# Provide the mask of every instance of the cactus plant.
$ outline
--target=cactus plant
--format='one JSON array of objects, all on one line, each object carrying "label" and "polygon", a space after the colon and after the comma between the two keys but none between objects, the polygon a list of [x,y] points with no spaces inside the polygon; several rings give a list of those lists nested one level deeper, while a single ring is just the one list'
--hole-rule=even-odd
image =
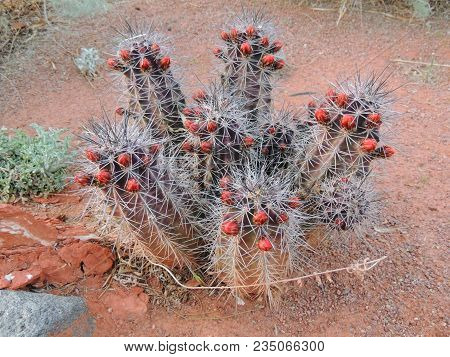
[{"label": "cactus plant", "polygon": [[108,65],[125,84],[125,101],[116,110],[116,118],[89,122],[82,136],[86,149],[76,180],[97,206],[101,201],[107,216],[118,215],[132,228],[132,241],[139,245],[139,252],[150,260],[174,268],[186,267],[213,274],[215,284],[226,284],[236,297],[264,296],[274,304],[280,288],[277,282],[312,264],[306,254],[310,237],[323,229],[336,234],[367,229],[366,223],[376,216],[369,177],[373,159],[391,157],[395,150],[381,143],[380,129],[395,116],[389,107],[392,101],[385,75],[361,77],[338,83],[322,97],[314,98],[303,112],[292,108],[275,109],[272,102],[273,76],[286,64],[280,54],[282,46],[268,21],[258,13],[246,13],[220,34],[224,46],[215,49],[214,54],[225,63],[220,80],[194,92],[190,104],[178,84],[163,36],[156,34],[152,28],[135,28],[128,24],[114,56],[108,60]]}]

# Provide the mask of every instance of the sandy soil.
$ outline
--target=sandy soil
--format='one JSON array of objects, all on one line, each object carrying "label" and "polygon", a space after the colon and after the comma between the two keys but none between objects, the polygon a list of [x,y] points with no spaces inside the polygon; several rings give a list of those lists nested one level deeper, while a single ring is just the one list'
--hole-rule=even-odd
[{"label": "sandy soil", "polygon": [[[392,139],[400,154],[377,171],[379,189],[383,192],[384,206],[377,231],[371,232],[366,244],[356,243],[348,250],[339,250],[329,253],[324,268],[339,267],[366,257],[389,256],[380,265],[364,275],[338,273],[320,282],[310,278],[301,286],[294,284],[289,286],[279,310],[271,311],[258,301],[236,307],[233,301],[203,293],[191,294],[189,301],[181,307],[169,308],[151,304],[126,316],[112,314],[107,294],[100,291],[101,281],[86,281],[70,292],[87,296],[91,312],[96,318],[95,335],[206,336],[220,335],[241,336],[343,335],[374,336],[449,335],[449,289],[448,274],[450,185],[447,178],[450,165],[449,124],[447,113],[450,100],[450,72],[448,67],[426,66],[391,62],[399,58],[423,62],[450,63],[450,40],[445,22],[435,19],[425,24],[387,18],[381,14],[365,13],[345,17],[339,27],[335,26],[337,13],[307,10],[287,1],[254,2],[276,20],[285,49],[288,66],[276,89],[277,104],[305,105],[309,97],[291,95],[303,91],[325,91],[328,81],[353,75],[357,69],[364,71],[380,70],[390,65],[393,72],[391,86],[398,87],[396,109],[403,115],[392,127]],[[128,1],[104,15],[69,23],[59,23],[32,43],[28,49],[19,53],[5,66],[0,87],[0,125],[12,128],[24,128],[34,121],[44,126],[65,127],[76,133],[82,121],[101,113],[102,107],[113,110],[117,95],[106,72],[90,83],[77,73],[70,56],[82,47],[99,47],[105,54],[112,50],[111,41],[115,35],[110,26],[119,23],[120,17],[153,20],[172,37],[174,45],[174,66],[188,68],[182,81],[187,93],[212,76],[216,62],[211,53],[222,25],[233,11],[239,11],[240,3],[224,6],[220,1],[167,1],[163,4],[146,1]],[[82,204],[75,200],[59,200],[43,204],[31,203],[22,209],[49,218],[64,214],[66,218],[60,225],[73,225]],[[145,304],[146,300],[138,290],[132,293]],[[81,220],[80,227],[88,223]]]}]

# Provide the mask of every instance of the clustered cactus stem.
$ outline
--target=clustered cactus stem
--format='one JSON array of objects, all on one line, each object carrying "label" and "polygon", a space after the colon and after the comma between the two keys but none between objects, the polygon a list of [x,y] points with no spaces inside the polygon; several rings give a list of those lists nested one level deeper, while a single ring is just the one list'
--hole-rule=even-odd
[{"label": "clustered cactus stem", "polygon": [[382,143],[381,129],[393,119],[391,92],[386,87],[386,75],[363,77],[358,74],[354,79],[337,83],[321,97],[314,98],[304,111],[289,107],[275,109],[271,100],[275,74],[286,65],[281,52],[283,46],[269,22],[259,13],[246,13],[219,34],[224,46],[214,49],[214,55],[224,63],[220,79],[193,93],[190,103],[175,78],[165,39],[151,28],[132,27],[128,24],[114,56],[106,62],[125,84],[125,103],[115,110],[119,117],[90,121],[81,136],[85,145],[76,180],[90,199],[91,205],[101,207],[108,219],[118,215],[131,229],[133,239],[143,257],[171,268],[187,268],[212,274],[214,283],[228,285],[236,297],[265,296],[272,305],[276,303],[280,290],[276,282],[314,265],[305,254],[310,248],[311,236],[323,231],[324,238],[342,234],[346,231],[363,232],[377,216],[371,175],[373,159],[392,157],[395,149]]}]

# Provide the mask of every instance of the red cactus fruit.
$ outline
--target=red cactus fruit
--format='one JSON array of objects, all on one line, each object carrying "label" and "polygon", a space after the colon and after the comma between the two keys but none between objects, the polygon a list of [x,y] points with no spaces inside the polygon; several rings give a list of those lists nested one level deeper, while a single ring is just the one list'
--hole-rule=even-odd
[{"label": "red cactus fruit", "polygon": [[157,43],[153,43],[151,46],[151,52],[155,55],[159,53],[160,51],[160,47]]},{"label": "red cactus fruit", "polygon": [[192,97],[193,99],[197,101],[201,101],[205,99],[206,97],[206,93],[201,89],[199,89],[195,91]]},{"label": "red cactus fruit", "polygon": [[285,142],[281,142],[278,144],[280,151],[284,152],[287,148],[287,144]]},{"label": "red cactus fruit", "polygon": [[380,148],[381,156],[385,158],[388,158],[392,156],[396,153],[395,149],[390,146],[386,145]]},{"label": "red cactus fruit", "polygon": [[276,63],[274,65],[275,69],[282,69],[285,65],[285,61],[281,59],[280,59],[274,62]]},{"label": "red cactus fruit", "polygon": [[188,119],[187,119],[183,122],[183,126],[188,130],[190,130],[190,126],[192,125],[193,121]]},{"label": "red cactus fruit", "polygon": [[263,148],[262,146],[261,153],[264,155],[268,155],[270,151],[269,147],[268,146],[264,146]]},{"label": "red cactus fruit", "polygon": [[191,110],[193,111],[193,115],[196,116],[200,116],[202,113],[202,108],[200,107],[195,107]]},{"label": "red cactus fruit", "polygon": [[315,111],[315,117],[318,122],[322,124],[324,124],[328,122],[329,120],[329,115],[327,111],[321,108],[320,108]]},{"label": "red cactus fruit", "polygon": [[163,70],[167,70],[170,66],[171,62],[170,57],[166,57],[168,56],[161,58],[160,62],[159,63],[161,69]]},{"label": "red cactus fruit", "polygon": [[253,37],[256,33],[256,30],[254,26],[253,25],[249,25],[246,29],[246,33],[249,37]]},{"label": "red cactus fruit", "polygon": [[187,152],[192,152],[194,148],[192,144],[193,143],[191,143],[187,141],[183,142],[182,146],[182,150],[186,151]]},{"label": "red cactus fruit", "polygon": [[248,136],[243,139],[244,146],[249,147],[251,147],[255,142],[254,138],[250,136]]},{"label": "red cactus fruit", "polygon": [[147,52],[148,48],[147,46],[141,46],[139,49],[139,53],[144,54]]},{"label": "red cactus fruit", "polygon": [[109,68],[113,69],[117,69],[118,67],[118,62],[116,58],[108,58],[107,60],[107,64]]},{"label": "red cactus fruit", "polygon": [[344,230],[346,230],[347,226],[346,222],[342,219],[338,218],[336,218],[334,223],[341,229]]},{"label": "red cactus fruit", "polygon": [[326,94],[327,99],[328,99],[332,101],[334,101],[336,98],[336,93],[334,89],[330,88],[329,88],[326,93],[325,96]]},{"label": "red cactus fruit", "polygon": [[150,61],[146,58],[142,58],[139,63],[139,68],[143,71],[144,71],[148,70],[151,66],[151,65]]},{"label": "red cactus fruit", "polygon": [[268,128],[268,133],[272,135],[274,135],[276,132],[276,128],[272,126]]},{"label": "red cactus fruit", "polygon": [[154,143],[156,144],[152,144],[149,148],[149,152],[154,155],[159,152],[159,151],[161,147],[162,146],[158,143]]},{"label": "red cactus fruit", "polygon": [[207,141],[202,141],[200,144],[200,148],[202,152],[206,153],[210,153],[212,149],[213,145],[213,143],[209,140]]},{"label": "red cactus fruit", "polygon": [[85,174],[78,174],[80,175],[76,175],[74,179],[74,182],[77,183],[82,186],[86,186],[90,184],[91,182],[91,178],[89,175]]},{"label": "red cactus fruit", "polygon": [[117,107],[115,111],[116,114],[119,115],[123,115],[125,111],[123,107]]},{"label": "red cactus fruit", "polygon": [[218,48],[214,48],[213,52],[216,57],[220,57],[222,54],[222,49]]},{"label": "red cactus fruit", "polygon": [[381,115],[377,113],[372,113],[368,115],[368,119],[372,124],[377,125],[382,124]]},{"label": "red cactus fruit", "polygon": [[300,207],[301,205],[301,201],[299,197],[295,196],[294,196],[289,199],[288,204],[289,207],[294,209]]},{"label": "red cactus fruit", "polygon": [[278,52],[283,46],[282,42],[280,41],[275,41],[272,45],[273,50],[274,52]]},{"label": "red cactus fruit", "polygon": [[340,180],[341,182],[346,183],[350,180],[346,177],[342,177]]},{"label": "red cactus fruit", "polygon": [[356,125],[356,119],[355,117],[351,115],[346,114],[344,115],[343,115],[340,121],[341,127],[346,129],[349,130],[353,129]]},{"label": "red cactus fruit", "polygon": [[225,191],[222,192],[221,197],[222,202],[228,205],[234,204],[233,203],[233,193],[230,191],[225,190]]},{"label": "red cactus fruit", "polygon": [[346,106],[348,103],[348,95],[344,93],[339,93],[336,97],[335,101],[338,106],[342,108]]},{"label": "red cactus fruit", "polygon": [[311,110],[311,108],[315,108],[316,106],[316,102],[314,100],[310,100],[312,101],[309,101],[307,105],[309,109],[310,108]]},{"label": "red cactus fruit", "polygon": [[258,248],[262,251],[270,251],[273,247],[270,241],[267,237],[264,236],[260,238],[257,244]]},{"label": "red cactus fruit", "polygon": [[125,49],[120,49],[119,51],[119,55],[122,59],[122,60],[126,61],[130,60],[131,56],[130,58],[130,51],[129,51]]},{"label": "red cactus fruit", "polygon": [[240,51],[241,51],[243,55],[247,56],[251,54],[253,51],[252,46],[247,42],[243,42],[240,47]]},{"label": "red cactus fruit", "polygon": [[239,35],[239,31],[235,28],[233,28],[232,30],[231,28],[230,35],[231,39],[234,41],[236,41]]},{"label": "red cactus fruit", "polygon": [[224,189],[228,187],[232,181],[230,176],[223,176],[219,181],[219,186]]},{"label": "red cactus fruit", "polygon": [[377,142],[375,139],[371,138],[367,138],[363,140],[362,139],[360,147],[362,151],[369,153],[374,151],[375,150],[377,146]]},{"label": "red cactus fruit", "polygon": [[217,123],[214,121],[208,121],[206,127],[208,132],[212,133],[216,131],[218,127]]},{"label": "red cactus fruit", "polygon": [[87,159],[93,162],[97,162],[100,158],[100,155],[96,152],[92,150],[88,149],[85,151],[85,155]]},{"label": "red cactus fruit", "polygon": [[256,212],[253,218],[253,223],[257,225],[262,225],[267,222],[269,217],[268,216],[265,212],[260,210]]},{"label": "red cactus fruit", "polygon": [[267,47],[269,44],[269,40],[267,36],[263,36],[260,41],[260,42],[263,47]]},{"label": "red cactus fruit", "polygon": [[237,221],[235,220],[229,220],[222,223],[221,228],[222,232],[226,234],[227,235],[237,235],[239,232],[239,225]]},{"label": "red cactus fruit", "polygon": [[263,56],[261,62],[263,66],[269,66],[273,64],[275,60],[275,57],[273,55],[269,54]]},{"label": "red cactus fruit", "polygon": [[289,217],[287,213],[283,212],[277,217],[278,224],[279,223],[283,223],[288,221],[289,219]]},{"label": "red cactus fruit", "polygon": [[230,37],[228,33],[224,31],[222,31],[220,35],[220,38],[221,36],[222,40],[227,41],[231,38]]},{"label": "red cactus fruit", "polygon": [[199,124],[196,122],[192,122],[188,125],[190,126],[187,128],[190,132],[194,134],[198,132],[200,128]]},{"label": "red cactus fruit", "polygon": [[123,153],[118,156],[117,161],[122,167],[126,167],[130,165],[131,161],[131,155],[127,153]]},{"label": "red cactus fruit", "polygon": [[193,110],[191,108],[185,107],[184,109],[183,107],[182,113],[186,116],[192,116],[193,114]]},{"label": "red cactus fruit", "polygon": [[126,191],[131,192],[136,192],[140,190],[140,186],[139,182],[135,179],[134,178],[130,178],[126,183],[125,187]]},{"label": "red cactus fruit", "polygon": [[112,177],[110,172],[108,170],[104,169],[102,169],[95,176],[98,182],[102,184],[107,184],[110,182],[111,178]]}]

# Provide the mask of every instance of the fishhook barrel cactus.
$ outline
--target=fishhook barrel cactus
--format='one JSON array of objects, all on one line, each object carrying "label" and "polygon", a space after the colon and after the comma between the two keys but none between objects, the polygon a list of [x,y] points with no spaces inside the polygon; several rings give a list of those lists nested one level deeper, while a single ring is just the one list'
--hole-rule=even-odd
[{"label": "fishhook barrel cactus", "polygon": [[272,102],[273,80],[286,64],[282,52],[283,44],[276,36],[272,26],[260,13],[246,13],[217,35],[223,44],[212,51],[223,64],[220,79],[194,92],[191,101],[187,100],[176,79],[164,36],[157,34],[152,27],[142,28],[127,25],[114,55],[107,62],[109,67],[126,86],[114,118],[89,121],[83,131],[84,155],[80,158],[79,173],[75,179],[90,198],[107,216],[120,216],[132,230],[132,241],[139,245],[140,254],[152,261],[174,268],[186,267],[212,274],[215,278],[212,283],[228,285],[236,297],[264,295],[272,304],[278,294],[278,281],[298,272],[311,264],[304,253],[308,248],[309,236],[317,232],[330,232],[357,231],[374,217],[374,202],[370,180],[371,164],[376,158],[387,158],[396,153],[392,147],[381,144],[381,126],[393,119],[391,92],[386,89],[386,75],[360,77],[335,84],[323,97],[314,98],[303,111],[292,108],[275,109]]}]

